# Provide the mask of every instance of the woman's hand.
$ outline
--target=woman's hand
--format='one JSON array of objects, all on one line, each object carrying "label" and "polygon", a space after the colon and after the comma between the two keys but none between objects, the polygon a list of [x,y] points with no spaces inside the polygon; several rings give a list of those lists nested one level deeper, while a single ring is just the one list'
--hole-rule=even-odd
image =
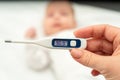
[{"label": "woman's hand", "polygon": [[87,40],[87,48],[85,49],[74,49],[70,50],[72,56],[75,60],[84,65],[88,67],[89,67],[93,68],[92,73],[95,77],[96,76],[100,74],[102,74],[106,79],[107,80],[120,80],[120,28],[115,27],[110,25],[92,25],[94,26],[85,27],[87,28],[82,28],[74,32],[74,35],[79,38],[89,38],[91,39]]}]

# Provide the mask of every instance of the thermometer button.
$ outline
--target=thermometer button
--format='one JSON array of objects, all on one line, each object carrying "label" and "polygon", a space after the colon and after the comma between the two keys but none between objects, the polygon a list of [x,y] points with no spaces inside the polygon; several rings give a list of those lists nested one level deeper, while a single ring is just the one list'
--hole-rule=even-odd
[{"label": "thermometer button", "polygon": [[77,41],[74,40],[70,41],[70,46],[76,46],[76,42]]}]

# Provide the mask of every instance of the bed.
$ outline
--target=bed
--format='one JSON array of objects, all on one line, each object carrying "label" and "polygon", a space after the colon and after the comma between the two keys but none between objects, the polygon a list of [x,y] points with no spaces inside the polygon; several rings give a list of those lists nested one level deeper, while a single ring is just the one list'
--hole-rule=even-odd
[{"label": "bed", "polygon": [[[36,27],[40,26],[41,27],[40,29],[42,30],[42,20],[44,15],[46,4],[46,2],[0,2],[0,41],[1,39],[0,48],[0,80],[56,80],[55,76],[57,76],[57,79],[60,80],[104,80],[103,76],[93,77],[92,76],[90,73],[91,69],[81,65],[73,60],[68,52],[69,51],[59,50],[55,50],[51,51],[51,55],[53,59],[55,64],[53,65],[55,72],[56,70],[56,75],[53,75],[53,74],[50,69],[45,70],[41,72],[37,72],[28,68],[26,65],[25,60],[25,56],[24,49],[25,45],[17,44],[6,44],[2,43],[2,40],[7,39],[15,39],[19,40],[24,38],[23,35],[27,28],[32,26]],[[75,14],[78,25],[78,29],[80,27],[82,27],[95,24],[109,24],[117,26],[120,26],[119,22],[120,20],[120,12],[108,10],[106,9],[96,7],[85,5],[72,4],[75,10]],[[60,54],[56,54],[56,52],[62,53]]]}]

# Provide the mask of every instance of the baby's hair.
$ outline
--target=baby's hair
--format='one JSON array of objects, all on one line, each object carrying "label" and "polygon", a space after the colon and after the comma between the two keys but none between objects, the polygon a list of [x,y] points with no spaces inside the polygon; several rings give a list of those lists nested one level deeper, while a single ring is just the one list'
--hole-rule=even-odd
[{"label": "baby's hair", "polygon": [[59,2],[65,2],[69,4],[73,15],[74,15],[74,10],[72,5],[73,5],[71,1],[65,0],[50,0],[50,2],[48,4],[49,7],[52,3]]}]

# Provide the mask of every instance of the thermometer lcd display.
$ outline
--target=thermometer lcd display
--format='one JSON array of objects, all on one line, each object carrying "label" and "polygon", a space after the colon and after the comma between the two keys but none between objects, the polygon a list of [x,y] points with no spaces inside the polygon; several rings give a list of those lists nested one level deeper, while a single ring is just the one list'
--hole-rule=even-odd
[{"label": "thermometer lcd display", "polygon": [[68,46],[68,41],[56,40],[54,42],[54,46]]}]

